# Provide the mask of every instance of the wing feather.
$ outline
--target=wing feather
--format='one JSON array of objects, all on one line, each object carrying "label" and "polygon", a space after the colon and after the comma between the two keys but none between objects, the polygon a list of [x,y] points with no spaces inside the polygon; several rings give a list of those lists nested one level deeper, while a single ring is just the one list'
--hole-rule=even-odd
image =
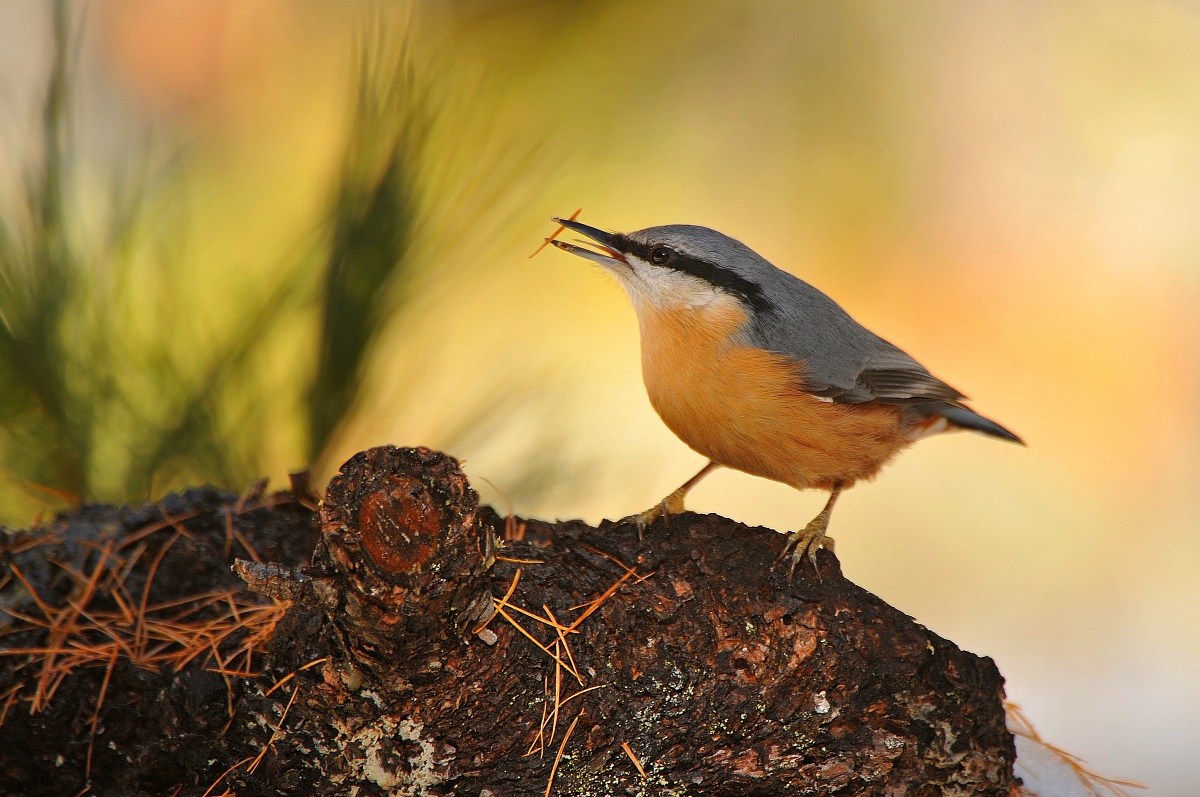
[{"label": "wing feather", "polygon": [[956,403],[966,398],[961,392],[934,376],[919,363],[902,351],[880,340],[885,348],[866,354],[852,371],[844,370],[841,379],[814,379],[810,371],[808,377],[807,390],[817,396],[841,403],[864,403],[874,401],[899,404],[934,402]]},{"label": "wing feather", "polygon": [[897,404],[911,404],[945,402],[953,404],[966,398],[961,392],[935,377],[910,355],[859,324],[829,297],[790,274],[771,267],[759,276],[776,305],[773,312],[757,314],[750,333],[752,341],[763,348],[794,358],[802,366],[806,390],[816,396],[842,403],[865,403],[874,401]]}]

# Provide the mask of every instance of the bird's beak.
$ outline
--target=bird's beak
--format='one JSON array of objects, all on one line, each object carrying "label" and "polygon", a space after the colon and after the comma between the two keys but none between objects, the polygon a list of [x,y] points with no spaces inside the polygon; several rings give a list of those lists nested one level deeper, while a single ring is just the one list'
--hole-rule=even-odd
[{"label": "bird's beak", "polygon": [[616,236],[612,233],[605,232],[597,228],[568,219],[552,218],[553,221],[562,225],[567,228],[584,235],[596,242],[603,251],[597,251],[577,245],[558,240],[552,240],[551,243],[558,248],[593,261],[605,267],[612,267],[618,264],[628,266],[625,256],[617,249],[613,247]]}]

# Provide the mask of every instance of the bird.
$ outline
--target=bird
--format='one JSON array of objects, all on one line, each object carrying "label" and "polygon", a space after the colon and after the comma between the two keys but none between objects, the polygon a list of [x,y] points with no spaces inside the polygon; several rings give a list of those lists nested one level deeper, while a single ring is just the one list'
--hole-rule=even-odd
[{"label": "bird", "polygon": [[806,489],[830,491],[823,509],[802,529],[791,532],[772,569],[790,557],[787,581],[806,555],[818,575],[816,551],[834,546],[827,532],[832,509],[843,491],[876,475],[896,454],[924,437],[955,430],[968,430],[1023,445],[1019,436],[966,406],[966,395],[934,376],[914,358],[857,322],[828,295],[765,259],[740,241],[708,227],[680,224],[651,227],[628,233],[609,232],[572,219],[551,219],[585,238],[576,243],[547,238],[557,248],[597,263],[616,278],[630,298],[639,324],[643,379],[651,405],[669,429],[687,445],[710,461],[702,470],[650,509],[631,517],[640,533],[661,517],[682,513],[687,492],[720,466]]}]

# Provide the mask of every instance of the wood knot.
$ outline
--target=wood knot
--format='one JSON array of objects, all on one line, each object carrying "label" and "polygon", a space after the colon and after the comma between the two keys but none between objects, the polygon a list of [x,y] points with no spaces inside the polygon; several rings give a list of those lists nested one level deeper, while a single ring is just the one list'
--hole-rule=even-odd
[{"label": "wood knot", "polygon": [[441,543],[441,533],[445,519],[441,508],[428,489],[421,481],[402,475],[388,476],[385,488],[362,498],[359,519],[359,530],[364,548],[376,565],[394,574],[414,575],[422,571],[427,562],[436,554]]}]

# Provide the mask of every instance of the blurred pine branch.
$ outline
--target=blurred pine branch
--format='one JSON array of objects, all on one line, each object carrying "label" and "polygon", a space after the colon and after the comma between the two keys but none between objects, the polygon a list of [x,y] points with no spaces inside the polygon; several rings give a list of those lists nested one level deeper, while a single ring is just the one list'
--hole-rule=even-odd
[{"label": "blurred pine branch", "polygon": [[[15,201],[0,219],[0,393],[0,522],[26,523],[35,511],[85,501],[131,502],[151,498],[165,490],[203,482],[235,490],[262,477],[295,440],[294,466],[334,467],[337,433],[363,404],[369,367],[389,322],[422,318],[418,311],[488,258],[474,255],[504,235],[506,223],[525,202],[538,171],[536,145],[517,152],[502,142],[473,162],[439,124],[446,97],[436,98],[414,68],[408,41],[397,36],[394,20],[376,19],[360,45],[345,139],[325,210],[260,297],[232,302],[233,316],[206,325],[201,303],[188,293],[182,230],[162,228],[162,208],[187,177],[177,161],[155,170],[146,153],[103,173],[99,187],[83,184],[80,165],[89,165],[77,139],[79,8],[60,0],[53,5],[53,52],[37,132],[41,150],[27,170]],[[443,432],[424,442],[451,448],[499,439],[529,404],[530,389],[490,375],[462,406],[447,409]],[[547,490],[560,463],[550,431],[542,429],[506,476],[506,491],[522,497]],[[418,386],[439,374],[441,364],[418,350],[405,355],[405,394],[387,398],[399,411],[426,401]],[[89,224],[84,208],[99,195],[103,222]],[[279,342],[305,340],[315,326],[312,348]],[[227,287],[214,281],[210,294],[217,299]]]},{"label": "blurred pine branch", "polygon": [[[0,491],[10,492],[0,519],[24,520],[24,504],[53,506],[85,500],[133,501],[148,498],[156,491],[197,481],[236,488],[259,478],[265,469],[266,417],[280,410],[280,394],[257,379],[269,340],[318,302],[322,315],[317,372],[307,398],[313,446],[317,451],[354,405],[362,377],[361,364],[390,303],[387,285],[405,259],[413,131],[401,92],[413,81],[402,57],[384,47],[364,52],[358,104],[330,213],[331,241],[319,287],[313,290],[311,272],[325,245],[319,241],[302,244],[303,254],[264,297],[227,325],[218,340],[198,340],[191,319],[171,317],[172,309],[195,312],[168,275],[180,268],[168,246],[153,254],[154,286],[138,285],[139,238],[151,198],[144,180],[122,191],[123,177],[113,171],[103,192],[110,201],[102,233],[85,232],[78,203],[79,179],[73,164],[77,12],[63,0],[53,6],[53,56],[40,117],[40,152],[14,203],[0,219],[0,381],[8,388],[0,392]],[[150,318],[148,334],[136,333],[129,312]],[[389,55],[397,75],[380,73],[377,61]]]},{"label": "blurred pine branch", "polygon": [[[0,371],[8,388],[0,401],[0,445],[9,488],[49,505],[87,500],[135,500],[149,497],[154,485],[172,471],[229,486],[245,482],[257,468],[231,440],[220,416],[220,393],[248,359],[263,324],[281,308],[282,296],[269,297],[251,323],[214,352],[195,352],[183,362],[169,350],[170,329],[155,330],[151,344],[131,332],[130,313],[156,314],[162,304],[137,297],[135,240],[143,223],[148,190],[143,180],[127,189],[121,174],[109,175],[107,219],[100,233],[86,230],[79,204],[73,113],[78,26],[72,23],[78,11],[63,0],[53,5],[53,57],[40,119],[41,161],[29,170],[15,207],[0,223]],[[5,514],[19,514],[11,501],[4,501]],[[161,260],[155,266],[168,271],[173,264]]]},{"label": "blurred pine branch", "polygon": [[[74,403],[70,353],[63,333],[68,316],[81,291],[82,263],[68,236],[66,199],[70,119],[68,75],[71,40],[68,9],[64,0],[55,4],[53,18],[54,54],[41,116],[41,163],[26,175],[18,206],[9,218],[0,218],[0,366],[6,390],[0,392],[0,408],[6,464],[18,479],[70,496],[81,496],[89,492],[87,462],[93,439],[87,424],[80,421]],[[96,370],[82,375],[91,383],[86,391],[104,392],[103,376]],[[92,345],[102,349],[101,341],[91,340]]]},{"label": "blurred pine branch", "polygon": [[329,213],[330,242],[319,296],[321,323],[316,369],[308,397],[308,460],[313,463],[325,450],[343,418],[358,404],[366,358],[388,315],[399,309],[401,285],[414,268],[410,259],[415,210],[416,172],[429,124],[428,111],[404,47],[391,47],[381,33],[374,46],[362,47],[356,97],[343,164]]}]

